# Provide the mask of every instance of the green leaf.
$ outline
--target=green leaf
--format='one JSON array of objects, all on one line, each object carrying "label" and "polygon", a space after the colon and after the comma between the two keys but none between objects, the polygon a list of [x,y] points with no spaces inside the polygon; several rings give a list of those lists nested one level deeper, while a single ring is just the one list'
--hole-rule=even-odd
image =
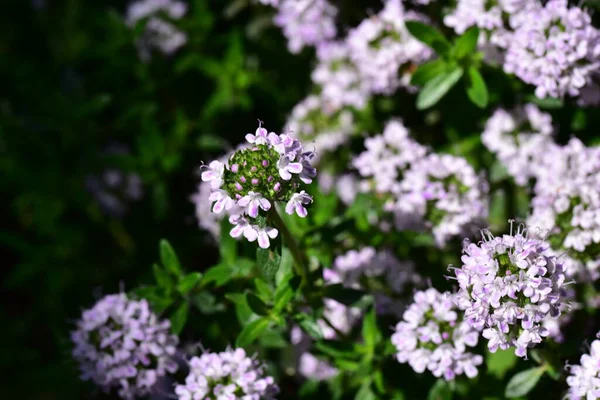
[{"label": "green leaf", "polygon": [[245,294],[240,293],[227,293],[224,297],[231,301],[235,304],[236,311],[236,315],[241,325],[244,326],[248,323],[255,314],[252,311],[247,303]]},{"label": "green leaf", "polygon": [[238,245],[236,240],[230,235],[231,225],[225,217],[221,223],[220,230],[219,251],[223,263],[228,264],[234,264],[237,258],[238,252],[237,247]]},{"label": "green leaf", "polygon": [[373,392],[371,389],[371,380],[367,379],[361,386],[355,397],[355,400],[376,400],[377,396]]},{"label": "green leaf", "polygon": [[324,297],[326,297],[338,301],[338,302],[348,306],[353,304],[360,300],[363,296],[364,292],[354,289],[344,287],[342,283],[337,284],[329,285],[324,288]]},{"label": "green leaf", "polygon": [[170,276],[167,271],[166,271],[157,264],[153,264],[153,271],[155,279],[157,283],[160,287],[165,289],[169,292],[172,288],[173,282]]},{"label": "green leaf", "polygon": [[219,264],[210,268],[205,272],[204,277],[202,281],[203,286],[208,284],[215,281],[216,286],[222,286],[234,278],[232,267],[228,265]]},{"label": "green leaf", "polygon": [[528,393],[534,388],[547,368],[546,366],[539,366],[541,367],[532,368],[518,373],[511,378],[505,389],[505,397],[509,398],[513,398],[526,395]]},{"label": "green leaf", "polygon": [[288,281],[278,287],[274,299],[274,310],[278,313],[282,311],[289,303],[293,299],[295,294],[295,290],[291,287],[289,281]]},{"label": "green leaf", "polygon": [[445,380],[440,378],[436,382],[431,388],[428,394],[427,400],[448,400],[452,399],[453,395],[452,391],[449,385]]},{"label": "green leaf", "polygon": [[236,342],[236,347],[245,347],[254,342],[258,337],[262,335],[264,331],[268,328],[269,324],[269,318],[260,318],[245,326],[238,336]]},{"label": "green leaf", "polygon": [[474,26],[469,29],[461,36],[456,39],[454,45],[454,54],[455,58],[459,60],[464,58],[468,56],[473,53],[476,49],[479,36],[479,30],[477,26]]},{"label": "green leaf", "polygon": [[274,242],[268,249],[257,248],[257,265],[267,279],[270,281],[274,280],[275,276],[280,265],[281,259],[281,246],[273,246]]},{"label": "green leaf", "polygon": [[411,85],[419,86],[423,86],[429,81],[438,75],[444,73],[447,67],[447,63],[442,59],[437,59],[425,63],[418,66],[418,67],[413,74],[411,80]]},{"label": "green leaf", "polygon": [[295,318],[298,322],[301,328],[310,336],[314,339],[319,340],[324,338],[323,334],[316,320],[312,317],[303,313],[295,315]]},{"label": "green leaf", "polygon": [[488,352],[486,357],[486,361],[488,373],[494,376],[499,379],[503,379],[507,372],[516,365],[518,359],[512,350],[499,350],[494,353]]},{"label": "green leaf", "polygon": [[406,21],[406,27],[411,34],[417,39],[434,49],[439,55],[445,55],[449,52],[451,45],[445,37],[436,28],[418,21]]},{"label": "green leaf", "polygon": [[436,104],[461,78],[464,72],[463,68],[457,66],[452,71],[441,74],[429,81],[427,83],[420,92],[418,96],[416,105],[419,110],[424,110]]},{"label": "green leaf", "polygon": [[166,239],[162,239],[159,245],[161,262],[165,269],[176,276],[180,276],[182,272],[180,264],[178,259],[171,245]]},{"label": "green leaf", "polygon": [[342,342],[334,340],[323,340],[315,342],[315,348],[324,354],[336,359],[356,359],[358,355],[354,344],[346,342]]},{"label": "green leaf", "polygon": [[202,278],[202,274],[199,272],[192,272],[182,278],[177,286],[178,292],[182,294],[186,294],[196,287],[200,282]]},{"label": "green leaf", "polygon": [[178,334],[182,331],[186,323],[188,315],[188,306],[187,302],[182,303],[176,311],[170,316],[171,326],[173,333]]},{"label": "green leaf", "polygon": [[247,293],[246,295],[246,299],[248,304],[254,313],[261,316],[267,316],[269,313],[269,309],[263,301],[254,294],[252,293]]},{"label": "green leaf", "polygon": [[479,71],[473,67],[468,68],[468,77],[466,91],[468,96],[474,104],[481,108],[485,108],[488,103],[488,90],[484,80]]},{"label": "green leaf", "polygon": [[561,99],[549,97],[543,98],[541,99],[534,95],[526,96],[525,102],[530,102],[538,106],[543,109],[561,109],[564,105],[564,101]]},{"label": "green leaf", "polygon": [[364,342],[367,349],[368,354],[372,356],[374,353],[375,348],[382,338],[382,336],[377,325],[376,317],[374,308],[371,309],[365,316],[362,327],[362,333]]}]

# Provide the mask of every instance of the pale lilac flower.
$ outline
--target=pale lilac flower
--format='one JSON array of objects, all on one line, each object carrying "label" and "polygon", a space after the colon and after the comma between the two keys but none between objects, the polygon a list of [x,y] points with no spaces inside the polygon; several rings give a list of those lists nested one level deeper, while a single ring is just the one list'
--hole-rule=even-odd
[{"label": "pale lilac flower", "polygon": [[258,243],[261,248],[265,249],[270,246],[270,242],[269,238],[274,239],[278,236],[278,230],[272,227],[260,227],[257,225],[252,225],[250,230],[244,229],[244,235],[251,243],[258,239]]},{"label": "pale lilac flower", "polygon": [[218,189],[214,191],[209,195],[209,201],[215,202],[212,210],[215,214],[219,214],[226,210],[230,210],[235,204],[235,202],[228,194],[225,190]]},{"label": "pale lilac flower", "polygon": [[580,359],[580,364],[566,366],[570,374],[566,379],[569,389],[567,396],[568,400],[583,400],[581,399],[594,400],[600,398],[600,340],[594,340],[591,344],[589,354],[583,354]]},{"label": "pale lilac flower", "polygon": [[536,238],[529,237],[520,228],[517,233],[495,238],[485,230],[482,242],[465,244],[461,268],[453,268],[459,287],[456,301],[465,308],[465,319],[474,328],[483,330],[482,334],[488,341],[488,347],[492,353],[499,349],[515,348],[515,354],[520,357],[527,357],[527,349],[541,342],[549,333],[544,326],[544,320],[549,317],[555,318],[559,316],[565,304],[565,276],[563,266],[559,259],[549,253],[549,244]]},{"label": "pale lilac flower", "polygon": [[465,351],[470,347],[476,346],[479,336],[477,330],[471,327],[461,318],[450,294],[438,292],[434,287],[423,291],[415,292],[414,301],[403,314],[403,320],[397,324],[391,339],[397,350],[397,360],[401,363],[408,363],[418,374],[428,370],[436,377],[442,377],[448,381],[454,380],[456,376],[464,373],[467,377],[472,378],[478,375],[477,367],[483,363],[483,356]]},{"label": "pale lilac flower", "polygon": [[126,295],[122,293],[103,297],[90,309],[83,312],[81,319],[77,323],[77,329],[71,333],[71,339],[74,343],[73,356],[80,364],[82,380],[92,380],[105,391],[116,389],[119,396],[124,399],[130,400],[150,394],[157,380],[168,373],[174,373],[177,369],[177,364],[174,360],[178,338],[170,333],[170,321],[160,320],[150,309],[146,300],[137,301],[128,299]]},{"label": "pale lilac flower", "polygon": [[212,189],[217,189],[221,187],[223,183],[223,179],[225,167],[224,163],[217,160],[213,160],[208,166],[202,166],[205,170],[201,173],[201,177],[202,181],[209,182]]},{"label": "pale lilac flower", "polygon": [[173,53],[187,42],[187,35],[179,30],[172,24],[164,20],[157,16],[158,13],[165,13],[171,20],[179,20],[187,13],[187,5],[183,2],[175,0],[137,0],[130,4],[127,13],[126,21],[128,26],[133,27],[141,20],[148,19],[146,24],[144,33],[140,36],[136,42],[140,58],[144,61],[149,61],[153,47],[168,55]]},{"label": "pale lilac flower", "polygon": [[297,162],[293,162],[293,159],[286,155],[283,155],[276,164],[278,168],[280,177],[285,180],[289,180],[292,178],[292,174],[301,174],[303,167],[302,163]]},{"label": "pale lilac flower", "polygon": [[242,207],[247,207],[247,212],[250,217],[255,218],[258,216],[259,210],[259,206],[263,211],[268,211],[271,207],[271,203],[259,193],[256,193],[250,190],[247,195],[242,197],[238,200],[237,204]]},{"label": "pale lilac flower", "polygon": [[278,10],[274,20],[275,24],[282,28],[284,36],[288,39],[288,50],[293,53],[299,53],[305,46],[315,46],[334,38],[337,32],[335,24],[335,20],[338,10],[326,0],[279,0]]},{"label": "pale lilac flower", "polygon": [[240,399],[249,400],[274,400],[279,390],[272,377],[265,374],[265,367],[256,359],[248,357],[243,349],[239,348],[218,353],[205,353],[198,357],[194,357],[189,361],[190,371],[184,384],[180,384],[175,387],[175,393],[179,400],[211,399],[228,400]]},{"label": "pale lilac flower", "polygon": [[286,205],[285,210],[287,214],[292,215],[295,211],[298,216],[303,218],[307,216],[307,211],[304,205],[310,204],[313,200],[311,196],[307,194],[303,189],[300,193],[294,193]]}]

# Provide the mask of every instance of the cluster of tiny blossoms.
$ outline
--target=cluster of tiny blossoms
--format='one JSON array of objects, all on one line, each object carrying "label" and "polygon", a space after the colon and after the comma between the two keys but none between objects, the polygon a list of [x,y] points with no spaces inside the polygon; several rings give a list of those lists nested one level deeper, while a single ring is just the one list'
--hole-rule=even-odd
[{"label": "cluster of tiny blossoms", "polygon": [[419,283],[421,279],[416,273],[413,262],[400,262],[389,250],[377,251],[372,247],[365,247],[359,250],[351,250],[335,258],[332,269],[324,269],[324,281],[331,284],[340,283],[347,287],[358,289],[365,289],[375,294],[377,312],[382,314],[397,313],[402,309],[400,302],[396,302],[389,294],[397,296],[403,293],[407,285]]},{"label": "cluster of tiny blossoms", "polygon": [[570,365],[567,367],[571,375],[567,377],[566,382],[570,387],[566,398],[570,400],[579,400],[583,399],[594,400],[600,398],[600,340],[594,340],[591,344],[589,354],[583,354],[580,360],[580,364],[574,365]]},{"label": "cluster of tiny blossoms", "polygon": [[530,237],[519,229],[517,233],[494,238],[489,232],[484,232],[483,240],[479,244],[467,243],[463,250],[462,267],[453,269],[459,285],[457,300],[460,307],[465,310],[465,318],[472,327],[478,330],[483,330],[482,335],[489,340],[488,347],[492,353],[499,348],[505,350],[514,346],[516,356],[527,357],[527,349],[541,342],[548,333],[542,322],[548,317],[557,318],[560,314],[561,308],[564,304],[565,276],[562,263],[549,253],[549,244],[537,238]]},{"label": "cluster of tiny blossoms", "polygon": [[70,334],[74,345],[73,356],[80,364],[83,380],[91,380],[107,392],[113,388],[118,388],[119,397],[127,400],[148,395],[159,378],[168,372],[172,373],[177,370],[177,364],[173,359],[178,341],[177,337],[169,334],[170,324],[168,320],[160,321],[150,309],[146,300],[137,301],[128,299],[126,294],[107,295],[95,304],[91,309],[84,311],[81,318],[77,323],[77,329]]},{"label": "cluster of tiny blossoms", "polygon": [[[299,190],[302,184],[309,184],[316,175],[316,169],[310,164],[316,153],[310,151],[305,151],[301,143],[287,134],[278,135],[273,132],[268,133],[260,124],[255,133],[245,135],[249,147],[240,149],[233,153],[225,163],[217,160],[211,162],[208,166],[204,166],[200,178],[205,182],[210,182],[211,193],[208,200],[214,201],[212,212],[219,214],[226,211],[230,213],[229,221],[235,226],[229,233],[235,238],[242,236],[252,242],[257,240],[260,248],[269,248],[271,239],[277,238],[278,232],[276,228],[268,226],[264,213],[269,211],[276,202],[286,202],[285,211],[290,215],[295,213],[302,218],[308,214],[305,206],[312,202],[312,197],[303,190]],[[232,214],[232,210],[239,210]]]},{"label": "cluster of tiny blossoms", "polygon": [[435,377],[443,377],[448,381],[452,380],[458,375],[464,374],[471,379],[478,375],[477,366],[483,363],[483,356],[467,352],[467,347],[476,347],[479,337],[479,332],[462,320],[450,294],[438,292],[434,287],[423,291],[415,292],[414,301],[404,313],[402,321],[397,324],[391,340],[397,349],[397,358],[400,363],[407,363],[418,373],[423,373],[426,369],[432,372]]},{"label": "cluster of tiny blossoms", "polygon": [[555,252],[567,254],[561,256],[569,267],[569,272],[594,280],[600,278],[600,149],[596,147],[587,147],[580,141],[574,138],[565,146],[554,145],[549,157],[552,161],[539,177],[535,187],[535,196],[532,202],[532,212],[528,220],[529,225],[537,228],[548,236],[548,240]]},{"label": "cluster of tiny blossoms", "polygon": [[277,8],[277,14],[274,20],[275,24],[282,28],[284,36],[288,39],[288,50],[293,53],[299,53],[305,46],[316,46],[335,37],[337,33],[335,22],[335,18],[338,10],[326,0],[283,0],[273,1],[271,0],[271,4]]},{"label": "cluster of tiny blossoms", "polygon": [[523,186],[527,184],[531,178],[536,178],[548,165],[547,149],[553,145],[552,139],[553,129],[551,115],[540,111],[534,104],[528,104],[523,107],[510,111],[499,109],[488,119],[481,137],[483,143],[498,159],[506,168],[517,184]]},{"label": "cluster of tiny blossoms", "polygon": [[273,400],[279,391],[271,376],[265,376],[265,368],[256,360],[247,356],[243,349],[239,348],[218,353],[206,353],[198,357],[194,357],[189,361],[190,372],[185,381],[185,385],[176,385],[175,392],[179,400],[216,399]]},{"label": "cluster of tiny blossoms", "polygon": [[147,19],[145,30],[143,35],[136,41],[140,58],[145,61],[149,60],[152,48],[156,48],[164,54],[168,55],[173,53],[187,42],[187,38],[186,34],[178,30],[175,26],[161,18],[159,14],[164,14],[174,20],[180,19],[187,13],[187,5],[183,2],[175,0],[139,0],[132,3],[128,9],[126,19],[127,24],[131,27],[135,26],[141,20]]},{"label": "cluster of tiny blossoms", "polygon": [[360,25],[350,31],[346,40],[350,55],[362,78],[373,93],[392,94],[401,86],[407,87],[410,79],[411,73],[415,66],[431,58],[433,54],[431,49],[413,37],[406,28],[405,21],[410,20],[421,20],[425,17],[413,12],[407,12],[400,0],[387,0],[382,11],[377,15],[362,21]]}]

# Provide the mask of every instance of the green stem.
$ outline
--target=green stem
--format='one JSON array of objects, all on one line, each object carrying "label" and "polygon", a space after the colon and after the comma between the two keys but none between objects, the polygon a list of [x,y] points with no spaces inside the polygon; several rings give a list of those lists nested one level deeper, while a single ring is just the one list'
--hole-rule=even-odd
[{"label": "green stem", "polygon": [[301,276],[305,284],[310,287],[311,285],[309,277],[308,263],[302,251],[301,251],[297,242],[278,213],[275,207],[273,206],[269,212],[271,219],[282,235],[284,243],[288,248],[293,256],[298,274]]}]

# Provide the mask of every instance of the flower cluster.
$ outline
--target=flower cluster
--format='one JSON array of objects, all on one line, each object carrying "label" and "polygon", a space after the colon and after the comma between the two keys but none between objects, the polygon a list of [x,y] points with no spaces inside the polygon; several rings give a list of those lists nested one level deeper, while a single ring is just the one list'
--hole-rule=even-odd
[{"label": "flower cluster", "polygon": [[274,20],[275,24],[282,28],[284,36],[288,39],[288,47],[291,53],[298,53],[306,46],[315,46],[334,38],[337,32],[335,24],[335,17],[337,13],[337,9],[326,0],[280,0],[275,5],[278,9]]},{"label": "flower cluster", "polygon": [[365,247],[359,250],[351,250],[335,258],[332,269],[324,269],[324,281],[331,284],[341,283],[345,286],[357,289],[365,289],[375,294],[377,312],[382,313],[399,313],[402,308],[401,303],[394,300],[387,294],[399,295],[403,293],[407,284],[417,284],[422,279],[416,274],[413,262],[401,262],[389,251],[377,251],[371,247]]},{"label": "flower cluster", "polygon": [[465,159],[449,155],[443,155],[432,153],[414,164],[405,174],[404,178],[400,183],[396,201],[390,209],[395,215],[396,229],[424,229],[431,230],[438,246],[443,247],[451,237],[462,235],[468,236],[477,228],[482,226],[488,215],[487,182],[479,177]]},{"label": "flower cluster", "polygon": [[569,400],[592,399],[596,399],[600,398],[600,340],[594,340],[591,344],[589,354],[583,354],[580,360],[580,364],[574,365],[570,365],[567,367],[571,374],[565,379],[570,388],[567,397]]},{"label": "flower cluster", "polygon": [[404,313],[402,321],[397,324],[391,339],[397,350],[397,358],[400,363],[407,363],[418,373],[422,373],[427,369],[436,377],[443,376],[446,381],[452,380],[458,375],[464,374],[471,379],[478,375],[477,366],[483,363],[483,356],[467,352],[467,347],[476,347],[480,333],[460,318],[459,313],[449,293],[441,293],[432,288],[414,293],[414,301]]},{"label": "flower cluster", "polygon": [[144,33],[136,42],[141,60],[145,61],[149,60],[152,48],[156,48],[164,54],[172,54],[187,42],[187,38],[186,34],[178,30],[175,26],[161,18],[158,14],[163,14],[174,20],[179,20],[187,13],[187,5],[183,2],[175,0],[139,0],[132,3],[128,9],[126,19],[127,24],[131,27],[135,26],[139,21],[147,19]]},{"label": "flower cluster", "polygon": [[320,93],[323,111],[327,115],[344,107],[351,107],[357,109],[364,109],[370,98],[370,94],[368,85],[361,77],[357,68],[350,59],[350,50],[345,42],[332,41],[321,44],[317,49],[317,64],[311,75],[312,81],[320,87]]},{"label": "flower cluster", "polygon": [[494,238],[488,231],[484,233],[483,241],[478,244],[471,243],[464,246],[462,259],[463,265],[454,271],[459,284],[458,303],[465,311],[465,317],[470,325],[479,330],[483,329],[482,335],[489,340],[488,347],[493,353],[499,348],[505,350],[514,346],[516,356],[527,357],[527,349],[541,342],[548,332],[543,326],[543,320],[549,316],[554,318],[558,317],[564,303],[565,277],[563,265],[556,257],[549,254],[549,244],[539,239],[530,237],[520,229],[517,233]]},{"label": "flower cluster", "polygon": [[247,356],[243,349],[239,348],[218,353],[206,353],[198,357],[194,357],[189,361],[190,372],[185,381],[185,385],[176,385],[175,392],[179,400],[212,399],[234,399],[257,400],[269,400],[274,399],[279,390],[271,376],[265,376],[265,368],[256,360]]},{"label": "flower cluster", "polygon": [[[291,329],[290,336],[290,342],[293,344],[297,361],[297,372],[302,376],[309,379],[320,381],[330,379],[338,374],[338,370],[327,362],[321,359],[309,352],[312,342],[311,338],[301,330],[299,326],[295,326]],[[325,325],[322,319],[318,324]],[[332,331],[329,327],[328,334]]]},{"label": "flower cluster", "polygon": [[91,380],[107,391],[117,387],[119,396],[125,400],[148,395],[159,378],[168,372],[172,373],[177,370],[177,365],[173,359],[178,341],[177,337],[169,334],[170,324],[168,320],[160,321],[150,309],[146,300],[137,301],[128,299],[126,294],[107,295],[95,304],[91,309],[84,311],[81,318],[77,323],[77,329],[70,334],[74,345],[73,356],[80,364],[83,380]]},{"label": "flower cluster", "polygon": [[350,31],[346,41],[351,59],[359,70],[361,77],[367,84],[371,92],[375,93],[392,94],[401,86],[407,87],[413,67],[431,58],[433,54],[431,49],[413,37],[406,28],[405,21],[410,20],[421,20],[425,17],[413,12],[406,12],[400,0],[387,0],[384,9],[377,15],[362,21],[359,26]]},{"label": "flower cluster", "polygon": [[547,235],[553,250],[562,253],[566,251],[565,261],[570,267],[570,273],[589,274],[591,279],[600,278],[600,149],[595,147],[587,147],[577,139],[573,139],[565,146],[554,145],[551,155],[552,163],[539,175],[535,190],[535,196],[532,202],[532,211],[527,224],[538,228]]},{"label": "flower cluster", "polygon": [[[312,202],[312,197],[303,190],[299,190],[302,184],[309,184],[316,175],[316,169],[310,164],[316,153],[309,151],[305,151],[301,143],[287,134],[276,134],[268,131],[259,124],[255,134],[247,134],[246,139],[249,145],[247,148],[241,148],[231,155],[226,163],[216,160],[204,167],[200,178],[205,182],[210,182],[211,193],[208,200],[215,201],[212,210],[216,215],[226,211],[231,214],[228,220],[235,226],[230,233],[235,238],[242,236],[252,242],[257,240],[260,248],[269,248],[271,239],[277,238],[278,232],[276,228],[268,226],[264,213],[269,211],[276,202],[286,202],[285,211],[290,215],[295,213],[302,218],[308,214],[305,206]],[[236,214],[231,212],[237,209]]]},{"label": "flower cluster", "polygon": [[539,97],[561,97],[565,95],[578,96],[581,89],[590,82],[590,75],[595,72],[600,64],[600,35],[598,30],[592,26],[590,16],[579,7],[569,7],[567,0],[550,0],[542,7],[536,7],[525,12],[523,19],[528,21],[518,27],[511,36],[503,69],[509,73],[513,73],[522,80],[536,87],[535,93]]},{"label": "flower cluster", "polygon": [[546,150],[553,144],[552,139],[553,129],[551,115],[540,111],[533,103],[509,112],[503,109],[499,109],[488,119],[481,137],[483,143],[498,159],[506,168],[517,184],[523,186],[527,184],[531,178],[535,178],[547,167],[548,159]]},{"label": "flower cluster", "polygon": [[321,191],[326,194],[331,192],[333,189],[343,204],[350,205],[356,198],[359,188],[359,183],[357,178],[354,174],[332,175],[326,171],[320,173],[318,181]]},{"label": "flower cluster", "polygon": [[325,153],[332,152],[347,143],[355,129],[353,113],[349,110],[342,110],[329,115],[322,113],[326,106],[323,101],[322,96],[314,95],[310,95],[295,106],[287,123],[287,131],[297,136],[303,143],[313,142],[315,147],[319,150],[315,157],[314,162],[317,163],[320,157]]}]

